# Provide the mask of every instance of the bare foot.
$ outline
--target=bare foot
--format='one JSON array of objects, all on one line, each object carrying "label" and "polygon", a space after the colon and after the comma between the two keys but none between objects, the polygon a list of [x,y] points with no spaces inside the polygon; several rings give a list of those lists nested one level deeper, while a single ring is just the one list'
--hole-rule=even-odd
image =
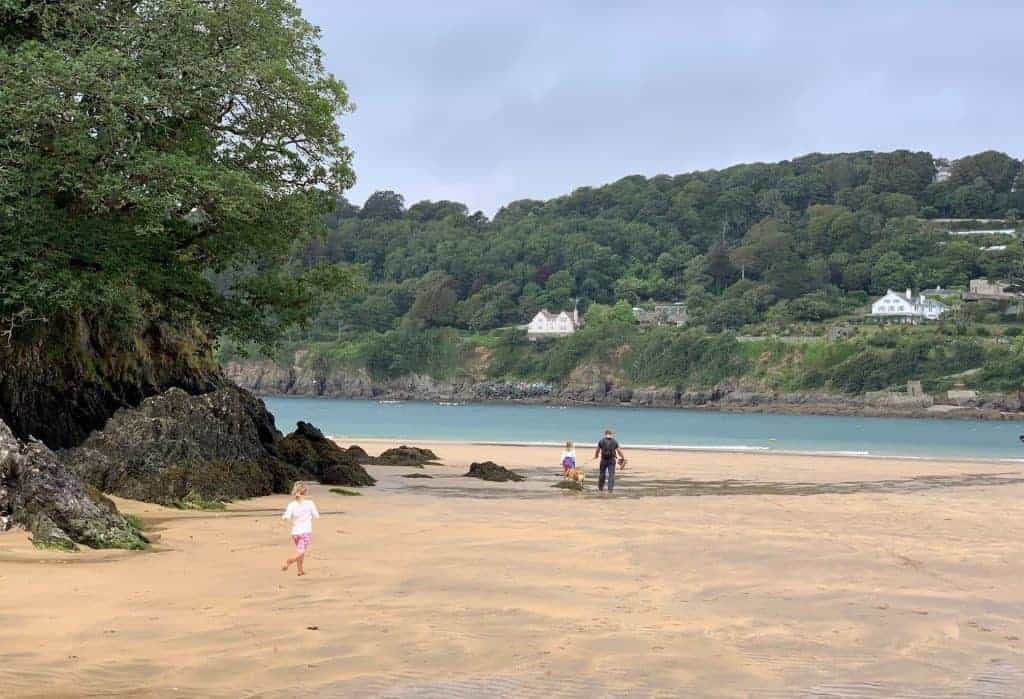
[{"label": "bare foot", "polygon": [[299,572],[298,571],[297,576],[303,576],[307,573],[303,572]]},{"label": "bare foot", "polygon": [[286,562],[281,568],[282,571],[287,571],[289,568],[289,564]]}]

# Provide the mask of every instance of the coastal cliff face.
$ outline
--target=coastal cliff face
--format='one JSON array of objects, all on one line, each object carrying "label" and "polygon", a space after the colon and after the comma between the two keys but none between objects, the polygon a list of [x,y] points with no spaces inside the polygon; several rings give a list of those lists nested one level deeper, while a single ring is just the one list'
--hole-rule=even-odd
[{"label": "coastal cliff face", "polygon": [[149,321],[129,330],[113,328],[82,315],[61,317],[34,324],[29,331],[8,342],[0,342],[0,417],[20,439],[37,438],[54,450],[79,444],[94,430],[101,428],[119,408],[136,406],[145,398],[175,387],[194,395],[211,391],[227,384],[212,356],[207,338],[196,329],[182,329],[157,321]]},{"label": "coastal cliff face", "polygon": [[445,381],[422,375],[410,375],[384,381],[374,381],[364,370],[338,369],[327,372],[303,366],[282,367],[269,359],[229,363],[223,367],[228,380],[258,395],[391,400],[422,400],[440,402],[516,402],[567,405],[573,404],[721,410],[743,412],[773,412],[799,414],[1008,419],[1024,418],[1018,398],[999,394],[983,395],[958,405],[936,405],[932,396],[879,392],[858,396],[847,396],[833,393],[771,392],[745,385],[722,385],[710,390],[680,390],[670,387],[636,387],[616,384],[616,380],[592,368],[577,372],[566,383],[512,382],[477,379],[467,374]]}]

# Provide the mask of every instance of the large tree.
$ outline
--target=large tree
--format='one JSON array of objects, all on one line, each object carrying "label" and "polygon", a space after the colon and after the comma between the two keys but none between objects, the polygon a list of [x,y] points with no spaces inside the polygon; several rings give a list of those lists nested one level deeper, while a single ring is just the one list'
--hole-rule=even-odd
[{"label": "large tree", "polygon": [[0,0],[0,251],[0,317],[11,336],[40,319],[83,314],[98,323],[158,316],[172,322],[197,322],[206,331],[263,340],[306,315],[324,283],[344,283],[344,274],[318,267],[305,275],[285,274],[280,264],[299,239],[312,233],[354,178],[337,119],[352,108],[345,85],[324,69],[317,32],[290,0]]}]

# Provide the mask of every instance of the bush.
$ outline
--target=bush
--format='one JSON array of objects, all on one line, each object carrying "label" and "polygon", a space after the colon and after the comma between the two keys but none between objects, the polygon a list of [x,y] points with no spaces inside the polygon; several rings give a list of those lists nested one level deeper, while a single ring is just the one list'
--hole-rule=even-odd
[{"label": "bush", "polygon": [[447,378],[455,371],[458,353],[457,338],[452,330],[425,328],[408,323],[398,329],[381,334],[372,334],[362,347],[360,358],[374,379],[386,379],[414,373],[422,373],[438,378]]},{"label": "bush", "polygon": [[694,329],[683,331],[673,328],[656,328],[637,343],[626,362],[626,368],[631,380],[642,383],[697,388],[711,387],[726,380],[740,377],[751,367],[751,361],[736,338],[730,334],[710,334]]},{"label": "bush", "polygon": [[820,321],[841,315],[856,307],[856,301],[851,302],[836,287],[829,287],[806,294],[789,302],[789,314],[794,320],[815,321]]},{"label": "bush", "polygon": [[890,333],[878,333],[875,337],[833,368],[829,379],[833,387],[848,393],[860,393],[898,386],[910,380],[930,381],[980,366],[986,361],[986,349],[975,340],[963,339],[938,341],[932,333],[900,336]]}]

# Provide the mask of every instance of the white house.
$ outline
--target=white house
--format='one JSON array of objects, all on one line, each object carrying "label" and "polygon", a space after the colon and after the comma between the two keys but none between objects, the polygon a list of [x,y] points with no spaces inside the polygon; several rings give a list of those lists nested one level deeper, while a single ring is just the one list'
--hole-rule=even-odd
[{"label": "white house", "polygon": [[572,314],[565,311],[555,314],[545,309],[540,310],[533,318],[527,326],[527,335],[529,339],[536,339],[550,337],[561,337],[573,334],[581,325],[578,308],[574,307]]},{"label": "white house", "polygon": [[950,310],[948,306],[937,300],[927,298],[923,293],[915,298],[909,288],[904,295],[889,289],[886,294],[871,305],[871,316],[882,319],[891,319],[901,322],[915,323],[924,320],[937,320],[945,311]]}]

